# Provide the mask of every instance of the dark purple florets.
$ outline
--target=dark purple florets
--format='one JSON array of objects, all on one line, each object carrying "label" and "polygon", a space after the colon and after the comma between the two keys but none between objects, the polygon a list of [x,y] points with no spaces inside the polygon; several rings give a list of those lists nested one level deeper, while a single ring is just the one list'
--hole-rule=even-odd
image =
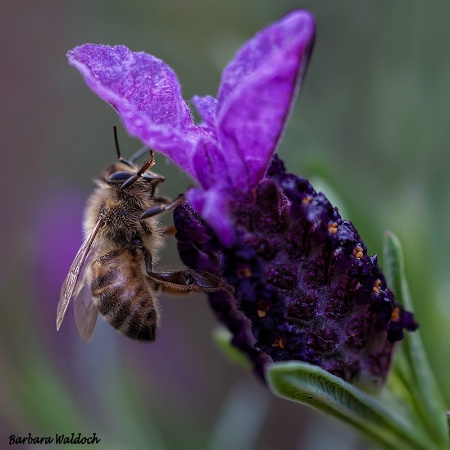
[{"label": "dark purple florets", "polygon": [[286,172],[280,159],[275,156],[266,176],[251,194],[236,198],[232,206],[238,232],[236,243],[228,248],[221,245],[212,231],[187,204],[180,206],[174,213],[180,255],[187,266],[212,272],[221,276],[235,289],[235,298],[224,292],[210,294],[211,305],[221,322],[228,326],[233,334],[233,343],[255,361],[256,371],[263,373],[261,365],[271,361],[299,360],[316,364],[350,382],[362,377],[382,382],[388,374],[394,343],[403,338],[403,329],[413,330],[418,328],[411,315],[395,303],[392,291],[387,288],[384,277],[377,264],[377,256],[369,257],[365,246],[351,222],[343,220],[322,193],[316,193],[307,180]]}]

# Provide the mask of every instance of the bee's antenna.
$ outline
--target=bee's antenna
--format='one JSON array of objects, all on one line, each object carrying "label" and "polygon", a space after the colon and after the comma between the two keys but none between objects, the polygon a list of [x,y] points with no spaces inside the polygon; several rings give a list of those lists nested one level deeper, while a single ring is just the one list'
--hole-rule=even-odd
[{"label": "bee's antenna", "polygon": [[135,162],[138,159],[142,156],[149,150],[148,147],[144,146],[139,149],[135,154],[133,154],[129,160],[125,160],[121,155],[120,148],[118,140],[118,135],[117,128],[114,124],[113,128],[114,134],[115,147],[117,155],[119,161],[126,163],[128,165],[132,166]]},{"label": "bee's antenna", "polygon": [[117,128],[114,124],[113,129],[114,135],[115,147],[118,159],[121,161],[124,159],[121,156],[119,144],[118,137]]}]

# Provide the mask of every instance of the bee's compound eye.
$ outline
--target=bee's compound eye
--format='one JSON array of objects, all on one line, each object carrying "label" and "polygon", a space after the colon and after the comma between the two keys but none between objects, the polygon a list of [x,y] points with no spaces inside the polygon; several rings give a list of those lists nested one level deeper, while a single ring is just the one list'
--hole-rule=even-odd
[{"label": "bee's compound eye", "polygon": [[108,182],[113,182],[118,181],[123,182],[125,181],[132,176],[133,176],[133,173],[126,171],[117,171],[110,175],[108,179]]}]

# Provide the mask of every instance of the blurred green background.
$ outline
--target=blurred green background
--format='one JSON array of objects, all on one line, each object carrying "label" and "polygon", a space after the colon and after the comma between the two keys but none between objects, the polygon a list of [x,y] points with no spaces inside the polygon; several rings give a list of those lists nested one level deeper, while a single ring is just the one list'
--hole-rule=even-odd
[{"label": "blurred green background", "polygon": [[[418,319],[431,363],[450,403],[448,380],[450,327],[449,263],[450,133],[450,5],[448,0],[344,1],[232,0],[172,0],[22,1],[0,1],[1,119],[0,147],[2,152],[0,310],[0,447],[8,446],[9,436],[48,436],[71,432],[102,439],[95,448],[251,450],[292,449],[364,449],[368,445],[346,427],[307,408],[272,397],[251,373],[230,363],[219,353],[211,337],[216,324],[204,297],[161,297],[162,320],[158,341],[148,346],[126,340],[100,319],[92,341],[83,345],[76,332],[70,310],[61,330],[55,331],[55,314],[61,283],[80,244],[83,205],[93,186],[91,180],[114,156],[112,125],[121,125],[113,110],[88,90],[79,74],[66,63],[65,52],[82,43],[124,44],[134,50],[144,50],[161,58],[174,68],[182,83],[185,98],[216,93],[222,68],[246,39],[293,8],[303,7],[313,11],[317,20],[317,39],[309,71],[279,152],[291,172],[325,181],[340,197],[338,205],[357,226],[371,253],[381,253],[384,230],[390,229],[400,237],[404,247],[407,270]],[[189,181],[159,156],[155,170],[167,177],[163,193],[172,197],[185,190]],[[178,267],[174,241],[169,241],[159,267]],[[141,146],[119,128],[122,151],[126,157]]]}]

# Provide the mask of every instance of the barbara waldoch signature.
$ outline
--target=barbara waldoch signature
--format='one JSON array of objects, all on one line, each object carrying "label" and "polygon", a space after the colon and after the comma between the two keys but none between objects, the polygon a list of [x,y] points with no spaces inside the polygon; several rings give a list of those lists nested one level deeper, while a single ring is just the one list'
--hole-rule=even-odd
[{"label": "barbara waldoch signature", "polygon": [[78,432],[76,436],[75,433],[71,433],[71,435],[59,434],[55,434],[55,436],[34,436],[30,433],[28,433],[28,436],[23,436],[9,435],[9,445],[20,444],[96,444],[100,443],[101,439],[96,436],[96,433],[93,433],[92,436],[83,436]]}]

